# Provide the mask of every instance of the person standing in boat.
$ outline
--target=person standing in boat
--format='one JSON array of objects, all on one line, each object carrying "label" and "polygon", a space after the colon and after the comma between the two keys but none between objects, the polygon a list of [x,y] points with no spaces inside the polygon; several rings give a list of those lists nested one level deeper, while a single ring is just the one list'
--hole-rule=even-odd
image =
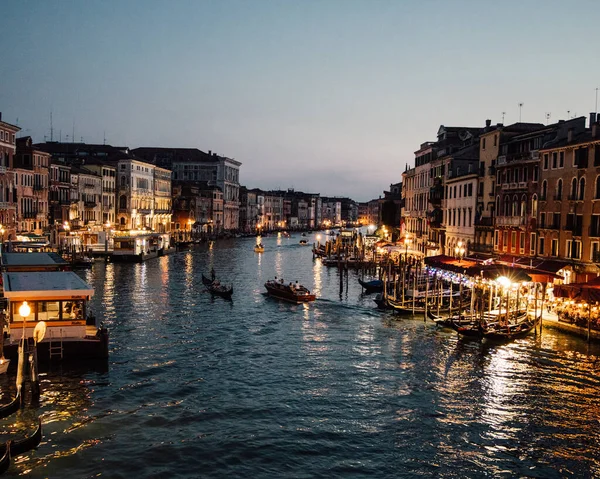
[{"label": "person standing in boat", "polygon": [[211,278],[214,283],[216,276],[214,268],[215,267],[211,268]]}]

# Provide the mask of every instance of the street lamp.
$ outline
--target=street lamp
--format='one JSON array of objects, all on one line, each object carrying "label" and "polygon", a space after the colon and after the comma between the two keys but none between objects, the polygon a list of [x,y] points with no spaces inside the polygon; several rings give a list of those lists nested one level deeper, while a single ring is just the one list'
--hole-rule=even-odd
[{"label": "street lamp", "polygon": [[463,246],[462,240],[461,242],[460,240],[455,248],[455,253],[457,257],[458,255],[459,261],[459,265],[465,253],[465,249]]},{"label": "street lamp", "polygon": [[405,261],[407,261],[408,248],[411,243],[412,243],[412,239],[411,238],[407,236],[404,240],[405,246]]}]

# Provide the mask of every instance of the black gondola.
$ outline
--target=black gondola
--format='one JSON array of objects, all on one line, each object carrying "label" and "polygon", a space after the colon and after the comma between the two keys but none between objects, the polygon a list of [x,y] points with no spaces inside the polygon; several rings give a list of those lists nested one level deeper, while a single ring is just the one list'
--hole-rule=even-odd
[{"label": "black gondola", "polygon": [[364,281],[359,278],[358,277],[358,281],[361,286],[365,289],[365,293],[370,294],[368,293],[381,292],[383,291],[383,282],[382,280],[378,280]]},{"label": "black gondola", "polygon": [[7,471],[10,466],[10,462],[11,454],[10,447],[11,441],[9,441],[2,446],[4,449],[2,457],[0,459],[0,474],[2,474]]},{"label": "black gondola", "polygon": [[488,329],[483,331],[483,337],[490,340],[501,341],[509,340],[525,336],[534,329],[541,316],[534,320],[527,319],[516,324],[511,324],[508,326],[499,326],[493,329]]},{"label": "black gondola", "polygon": [[40,418],[38,418],[38,426],[35,432],[30,436],[23,439],[10,442],[10,453],[11,457],[23,454],[31,450],[36,448],[40,443],[42,438],[42,422]]},{"label": "black gondola", "polygon": [[18,393],[12,402],[4,406],[0,407],[0,419],[5,418],[15,413],[19,410],[20,406],[20,396]]},{"label": "black gondola", "polygon": [[232,295],[233,291],[233,286],[230,286],[229,288],[217,281],[213,281],[206,277],[202,273],[202,281],[208,291],[212,294],[220,296],[226,299],[230,299]]}]

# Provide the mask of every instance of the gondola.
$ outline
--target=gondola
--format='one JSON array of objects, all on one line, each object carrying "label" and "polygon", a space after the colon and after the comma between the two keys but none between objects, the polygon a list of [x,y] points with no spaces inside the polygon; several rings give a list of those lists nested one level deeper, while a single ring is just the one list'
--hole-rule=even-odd
[{"label": "gondola", "polygon": [[479,322],[473,322],[469,324],[459,324],[451,323],[450,327],[456,331],[459,335],[472,338],[483,338],[483,330]]},{"label": "gondola", "polygon": [[0,407],[0,419],[5,418],[15,413],[19,410],[20,406],[20,396],[18,393],[12,402],[4,406]]},{"label": "gondola", "polygon": [[[441,316],[433,313],[430,308],[427,312],[427,317],[438,325],[448,327],[452,324],[466,325],[474,322],[470,319],[462,318],[456,315],[451,315]],[[444,312],[446,313],[450,313],[447,308]]]},{"label": "gondola", "polygon": [[305,239],[301,239],[299,242],[300,245],[304,246],[308,245],[308,241]]},{"label": "gondola", "polygon": [[10,450],[11,441],[8,441],[2,446],[4,449],[2,457],[0,459],[0,474],[2,474],[7,471],[10,466],[11,451]]},{"label": "gondola", "polygon": [[10,442],[10,455],[13,457],[23,454],[31,450],[36,448],[40,443],[42,438],[42,422],[40,418],[38,418],[38,426],[35,432],[30,436],[23,439]]},{"label": "gondola", "polygon": [[492,329],[485,329],[483,332],[483,337],[489,340],[502,341],[523,337],[530,333],[536,326],[541,315],[537,319],[533,320],[529,319],[506,326],[498,326]]},{"label": "gondola", "polygon": [[365,293],[382,292],[383,290],[383,282],[382,280],[378,280],[364,281],[359,278],[358,281],[361,286],[365,289]]},{"label": "gondola", "polygon": [[221,284],[217,281],[213,281],[206,277],[202,273],[202,281],[207,290],[212,294],[220,296],[227,299],[230,299],[233,293],[233,286],[228,287]]}]

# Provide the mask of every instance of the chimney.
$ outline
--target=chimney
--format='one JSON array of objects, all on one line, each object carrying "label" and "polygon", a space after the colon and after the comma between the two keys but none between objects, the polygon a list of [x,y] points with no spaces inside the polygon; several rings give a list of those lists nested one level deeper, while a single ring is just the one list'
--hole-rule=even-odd
[{"label": "chimney", "polygon": [[[598,136],[598,132],[599,126],[600,128],[599,122],[595,122],[592,126],[591,128],[592,130],[592,138],[596,138]],[[595,147],[598,148],[598,147],[599,146]]]},{"label": "chimney", "polygon": [[209,150],[208,153],[209,156],[213,155],[212,154],[212,150]]},{"label": "chimney", "polygon": [[572,127],[568,129],[567,136],[567,142],[570,143],[572,142],[573,136],[573,129]]},{"label": "chimney", "polygon": [[589,124],[591,128],[596,121],[596,115],[598,115],[594,112],[593,112],[591,114],[590,112],[590,117]]},{"label": "chimney", "polygon": [[0,121],[2,121],[2,112],[0,112]]},{"label": "chimney", "polygon": [[489,128],[491,125],[491,121],[492,120],[488,119],[486,121],[486,128]]}]

